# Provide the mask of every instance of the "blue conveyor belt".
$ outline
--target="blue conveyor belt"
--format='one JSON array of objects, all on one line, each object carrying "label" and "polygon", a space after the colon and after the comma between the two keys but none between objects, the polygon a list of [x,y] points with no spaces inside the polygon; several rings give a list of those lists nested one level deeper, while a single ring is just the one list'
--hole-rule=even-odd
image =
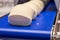
[{"label": "blue conveyor belt", "polygon": [[31,22],[33,23],[29,26],[14,26],[9,24],[8,21],[8,15],[4,16],[5,17],[0,18],[0,35],[6,37],[18,37],[31,38],[50,38],[51,36],[51,32],[54,21],[56,15],[56,11],[46,11],[46,10],[42,12],[41,11],[40,15],[38,15],[36,19]]}]

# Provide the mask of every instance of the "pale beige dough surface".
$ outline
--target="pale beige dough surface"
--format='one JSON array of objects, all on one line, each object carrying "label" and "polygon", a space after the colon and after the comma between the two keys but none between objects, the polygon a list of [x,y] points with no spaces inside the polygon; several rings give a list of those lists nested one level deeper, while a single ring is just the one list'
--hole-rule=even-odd
[{"label": "pale beige dough surface", "polygon": [[34,15],[34,11],[30,8],[27,6],[23,5],[20,5],[16,6],[12,9],[10,14],[9,17],[9,23],[13,24],[14,25],[21,25],[26,26],[30,24],[31,24],[33,15]]},{"label": "pale beige dough surface", "polygon": [[34,19],[39,13],[40,10],[41,12],[44,7],[44,5],[42,1],[32,1],[22,4],[17,5],[14,7],[12,9],[8,18],[9,23],[13,25],[17,25],[26,26],[30,25],[32,23],[32,19]]}]

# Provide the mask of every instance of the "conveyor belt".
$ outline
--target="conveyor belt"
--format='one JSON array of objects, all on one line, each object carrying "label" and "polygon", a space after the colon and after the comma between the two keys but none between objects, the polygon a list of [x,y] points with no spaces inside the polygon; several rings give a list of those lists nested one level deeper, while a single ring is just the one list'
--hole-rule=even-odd
[{"label": "conveyor belt", "polygon": [[5,17],[0,18],[0,36],[8,37],[12,37],[25,38],[37,38],[43,40],[50,40],[52,28],[56,14],[56,11],[46,11],[46,10],[42,12],[41,13],[39,16],[37,16],[36,20],[33,20],[31,25],[29,26],[13,26],[8,23],[8,15],[4,16]]}]

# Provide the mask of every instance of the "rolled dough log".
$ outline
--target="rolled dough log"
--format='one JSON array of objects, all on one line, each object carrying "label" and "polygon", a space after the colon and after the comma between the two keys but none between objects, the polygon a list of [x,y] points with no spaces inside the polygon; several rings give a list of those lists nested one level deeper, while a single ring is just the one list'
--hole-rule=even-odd
[{"label": "rolled dough log", "polygon": [[43,10],[44,6],[44,3],[41,1],[33,1],[33,0],[24,4],[26,4],[26,5],[30,7],[35,11],[35,14],[33,18],[34,20],[38,14],[39,16],[39,13]]},{"label": "rolled dough log", "polygon": [[13,7],[8,18],[9,23],[13,25],[17,25],[26,26],[30,25],[32,23],[32,19],[33,19],[37,16],[39,11],[43,11],[42,10],[44,7],[44,3],[43,2],[39,0],[40,1],[34,1],[32,0],[23,4],[15,5],[17,6]]},{"label": "rolled dough log", "polygon": [[[11,11],[8,19],[9,20],[9,24],[10,23],[13,25],[21,25],[26,26],[30,24],[31,24],[33,15],[34,15],[34,10],[33,10],[27,6],[23,5],[18,5],[14,7]],[[29,9],[29,10],[28,11],[28,9]]]}]

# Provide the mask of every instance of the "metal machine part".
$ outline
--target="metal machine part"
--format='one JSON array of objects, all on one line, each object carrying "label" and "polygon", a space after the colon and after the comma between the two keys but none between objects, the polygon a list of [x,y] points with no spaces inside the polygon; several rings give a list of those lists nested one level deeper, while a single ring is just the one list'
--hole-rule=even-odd
[{"label": "metal machine part", "polygon": [[60,1],[60,0],[54,0],[58,11],[59,11]]},{"label": "metal machine part", "polygon": [[53,39],[54,40],[60,40],[60,0],[54,0],[57,8],[57,15],[55,25],[52,32],[54,33],[52,35]]},{"label": "metal machine part", "polygon": [[55,25],[52,32],[53,34],[52,33],[53,40],[60,40],[60,13],[57,13],[57,17],[56,20]]},{"label": "metal machine part", "polygon": [[[17,4],[21,4],[25,3],[29,1],[32,1],[30,0],[14,0],[15,6]],[[51,0],[41,0],[45,5]]]}]

